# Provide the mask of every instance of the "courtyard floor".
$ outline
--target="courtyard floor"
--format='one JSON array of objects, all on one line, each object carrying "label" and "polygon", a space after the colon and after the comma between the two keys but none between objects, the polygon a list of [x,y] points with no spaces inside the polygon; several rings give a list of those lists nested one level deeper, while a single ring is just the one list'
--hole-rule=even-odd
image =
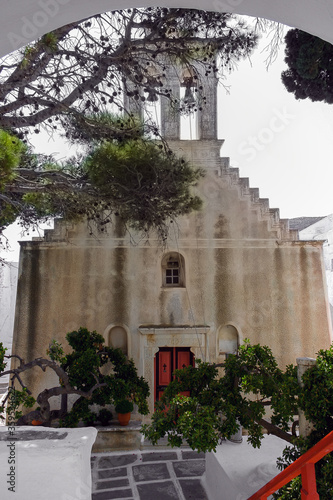
[{"label": "courtyard floor", "polygon": [[181,448],[164,451],[141,451],[100,453],[92,455],[92,500],[113,500],[117,499],[138,500],[207,500],[207,496],[201,482],[202,477],[205,471],[205,454]]}]

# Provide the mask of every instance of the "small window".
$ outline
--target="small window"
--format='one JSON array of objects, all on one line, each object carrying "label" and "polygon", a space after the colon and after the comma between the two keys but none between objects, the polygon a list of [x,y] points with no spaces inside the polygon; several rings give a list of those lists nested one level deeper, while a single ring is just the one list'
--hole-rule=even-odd
[{"label": "small window", "polygon": [[170,287],[184,287],[184,278],[185,274],[184,263],[184,258],[180,254],[176,253],[168,253],[163,259],[162,264],[163,282],[163,286]]}]

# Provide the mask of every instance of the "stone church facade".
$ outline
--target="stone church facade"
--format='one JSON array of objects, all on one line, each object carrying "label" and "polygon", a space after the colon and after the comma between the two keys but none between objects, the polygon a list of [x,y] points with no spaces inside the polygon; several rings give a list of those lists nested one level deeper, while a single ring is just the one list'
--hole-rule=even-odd
[{"label": "stone church facade", "polygon": [[[196,187],[203,200],[203,208],[199,211],[180,218],[172,225],[166,245],[162,247],[157,238],[142,239],[138,234],[128,234],[116,219],[106,233],[90,235],[85,223],[71,225],[57,219],[54,230],[45,231],[44,239],[21,243],[21,248],[13,352],[28,360],[44,355],[51,340],[56,339],[65,344],[65,333],[83,326],[101,333],[109,345],[119,347],[130,356],[151,387],[150,410],[170,379],[172,370],[194,362],[195,357],[210,362],[220,362],[246,338],[270,347],[282,367],[303,356],[313,357],[319,349],[329,347],[332,339],[321,241],[299,241],[297,231],[289,230],[288,220],[280,220],[278,209],[271,209],[267,199],[260,198],[258,189],[249,187],[249,179],[239,177],[238,169],[230,168],[228,159],[219,156],[223,141],[217,139],[216,81],[211,77],[206,87],[207,104],[197,116],[198,140],[180,140],[180,118],[171,114],[166,101],[161,103],[161,121],[162,133],[174,151],[206,169],[206,175]],[[38,369],[30,375],[29,382],[36,392],[46,387]],[[170,77],[170,86],[175,94],[180,92],[182,77],[176,71]]]}]

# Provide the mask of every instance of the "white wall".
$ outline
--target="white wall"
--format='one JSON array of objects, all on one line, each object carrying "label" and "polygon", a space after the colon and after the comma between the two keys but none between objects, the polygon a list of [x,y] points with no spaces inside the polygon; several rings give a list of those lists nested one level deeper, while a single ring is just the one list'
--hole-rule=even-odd
[{"label": "white wall", "polygon": [[[17,285],[18,267],[18,263],[10,262],[1,267],[0,268],[0,342],[11,351],[13,333]],[[3,382],[7,382],[7,379],[0,379],[0,395]]]},{"label": "white wall", "polygon": [[137,0],[107,0],[60,0],[30,0],[12,1],[6,0],[0,20],[0,55],[4,55],[34,40],[43,34],[65,24],[91,16],[97,13],[130,7],[135,7],[159,5],[168,7],[203,8],[213,11],[230,12],[271,19],[293,27],[298,27],[333,43],[332,19],[333,15],[333,0],[272,0],[209,0],[203,5],[200,0],[181,0],[155,1],[147,0],[143,3]]},{"label": "white wall", "polygon": [[[326,217],[302,230],[298,232],[300,240],[309,241],[314,240],[312,241],[324,240],[323,249],[323,256],[325,268],[328,296],[331,312],[331,316],[333,316],[333,246],[333,214],[331,214]],[[333,317],[332,318],[332,324],[333,322]]]}]

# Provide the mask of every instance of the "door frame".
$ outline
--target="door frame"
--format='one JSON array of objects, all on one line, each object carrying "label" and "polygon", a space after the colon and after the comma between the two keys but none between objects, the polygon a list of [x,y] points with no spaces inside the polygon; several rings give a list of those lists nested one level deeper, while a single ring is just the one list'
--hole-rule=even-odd
[{"label": "door frame", "polygon": [[154,392],[155,383],[154,376],[154,368],[155,356],[161,347],[171,346],[172,347],[182,347],[189,346],[196,359],[200,359],[204,361],[208,359],[209,335],[211,332],[210,326],[199,326],[195,327],[185,326],[179,326],[168,327],[167,326],[141,326],[137,328],[140,335],[140,344],[139,371],[148,383],[150,387],[150,394],[148,401],[150,415],[143,417],[143,422],[151,422],[151,415],[154,411],[154,401],[155,397]]}]

